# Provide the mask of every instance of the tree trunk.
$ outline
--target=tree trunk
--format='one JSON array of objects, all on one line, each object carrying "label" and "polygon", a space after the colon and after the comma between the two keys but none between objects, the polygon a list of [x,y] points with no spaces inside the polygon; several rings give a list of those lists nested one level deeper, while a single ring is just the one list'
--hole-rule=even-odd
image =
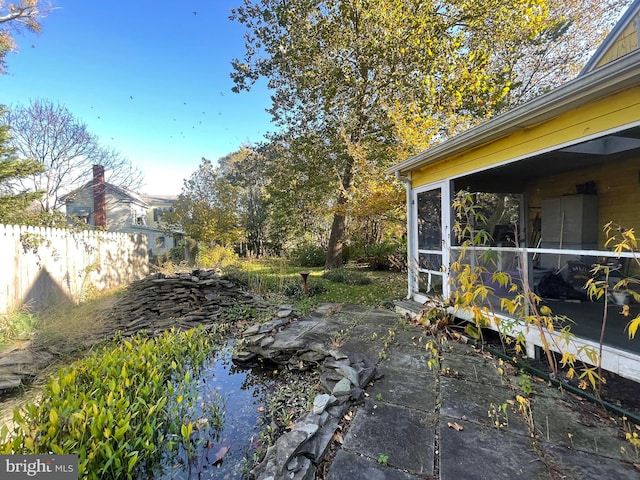
[{"label": "tree trunk", "polygon": [[327,255],[325,263],[325,270],[337,269],[342,267],[343,259],[342,255],[343,247],[343,241],[346,221],[345,208],[348,201],[346,193],[351,186],[353,178],[352,167],[353,162],[350,158],[346,164],[341,183],[341,189],[339,190],[336,208],[333,219],[330,237],[327,249]]},{"label": "tree trunk", "polygon": [[325,270],[336,269],[342,267],[342,258],[343,240],[345,228],[345,216],[340,213],[335,213],[333,219],[330,237],[327,250],[327,255],[325,263]]}]

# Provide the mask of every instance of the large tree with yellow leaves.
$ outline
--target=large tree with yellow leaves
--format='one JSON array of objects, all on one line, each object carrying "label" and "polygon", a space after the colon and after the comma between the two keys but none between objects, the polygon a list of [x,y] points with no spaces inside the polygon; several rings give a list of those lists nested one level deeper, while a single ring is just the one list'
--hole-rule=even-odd
[{"label": "large tree with yellow leaves", "polygon": [[333,215],[325,268],[336,268],[342,264],[342,245],[347,217],[367,204],[380,208],[368,193],[379,199],[388,198],[391,184],[383,185],[381,172],[391,163],[496,113],[514,101],[512,89],[541,88],[540,82],[529,86],[519,75],[525,73],[526,51],[544,51],[544,47],[564,34],[571,19],[554,9],[553,0],[244,0],[243,5],[234,10],[232,18],[247,27],[245,57],[234,61],[232,77],[237,91],[248,89],[261,77],[265,77],[273,92],[271,114],[281,131],[274,141],[285,154],[280,156],[280,173],[292,180],[305,179],[304,195],[317,202],[319,195],[312,193],[315,185],[327,195],[322,205]]}]

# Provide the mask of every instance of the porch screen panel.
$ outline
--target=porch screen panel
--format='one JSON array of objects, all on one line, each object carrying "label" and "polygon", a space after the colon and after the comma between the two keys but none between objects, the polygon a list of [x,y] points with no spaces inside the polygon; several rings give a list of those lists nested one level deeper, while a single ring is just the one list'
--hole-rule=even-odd
[{"label": "porch screen panel", "polygon": [[420,292],[426,293],[430,293],[441,294],[443,291],[443,277],[440,275],[435,275],[427,273],[420,273],[418,279],[418,287]]},{"label": "porch screen panel", "polygon": [[442,213],[441,200],[441,189],[436,189],[423,192],[417,194],[418,218],[418,250],[436,250],[440,251],[442,247],[442,241],[441,218]]},{"label": "porch screen panel", "polygon": [[419,253],[419,268],[421,269],[435,271],[440,271],[442,266],[442,255],[432,254]]},{"label": "porch screen panel", "polygon": [[416,193],[417,241],[417,253],[418,287],[420,293],[442,292],[443,275],[442,270],[443,263],[442,207],[442,188],[437,188]]}]

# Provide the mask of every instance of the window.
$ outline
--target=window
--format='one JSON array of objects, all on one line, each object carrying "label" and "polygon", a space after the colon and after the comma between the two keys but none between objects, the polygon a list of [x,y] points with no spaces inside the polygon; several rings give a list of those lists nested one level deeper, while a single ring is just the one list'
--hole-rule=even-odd
[{"label": "window", "polygon": [[91,209],[88,207],[74,207],[70,212],[69,216],[70,216],[77,222],[84,223],[88,224],[91,213]]},{"label": "window", "polygon": [[156,223],[157,222],[163,221],[163,218],[166,213],[173,213],[174,209],[171,207],[158,207],[153,209],[153,219]]}]

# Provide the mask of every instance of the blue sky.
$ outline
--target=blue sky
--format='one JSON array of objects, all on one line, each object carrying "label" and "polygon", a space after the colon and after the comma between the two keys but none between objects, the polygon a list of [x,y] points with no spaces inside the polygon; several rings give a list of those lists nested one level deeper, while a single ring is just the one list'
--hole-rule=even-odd
[{"label": "blue sky", "polygon": [[35,99],[47,99],[65,106],[77,118],[87,124],[88,130],[99,137],[103,145],[115,149],[145,173],[146,183],[141,191],[151,194],[178,194],[185,179],[195,171],[202,157],[215,160],[238,149],[243,143],[260,141],[265,133],[273,129],[267,109],[271,102],[264,81],[250,92],[232,93],[231,60],[244,54],[243,26],[228,19],[231,8],[240,4],[242,0],[144,0],[124,1],[102,0],[53,0],[56,8],[44,21],[40,35],[16,35],[19,52],[6,56],[8,75],[0,75],[0,104],[10,107],[15,104],[26,104]]}]

